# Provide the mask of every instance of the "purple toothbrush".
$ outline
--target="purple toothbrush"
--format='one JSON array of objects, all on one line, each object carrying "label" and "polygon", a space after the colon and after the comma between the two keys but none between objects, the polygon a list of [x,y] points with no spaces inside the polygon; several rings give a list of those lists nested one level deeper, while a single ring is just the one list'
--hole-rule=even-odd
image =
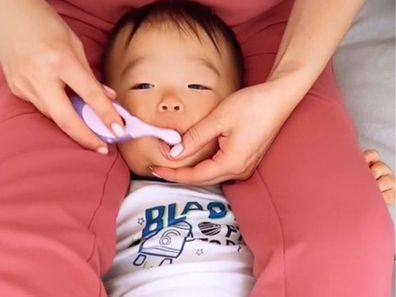
[{"label": "purple toothbrush", "polygon": [[156,127],[148,124],[133,116],[119,104],[115,102],[112,103],[116,110],[124,121],[126,133],[124,137],[116,137],[105,125],[90,106],[85,103],[79,96],[73,96],[70,98],[72,104],[77,112],[91,130],[105,142],[108,143],[122,143],[131,139],[149,136],[158,138],[172,146],[181,142],[181,137],[179,133],[174,130]]}]

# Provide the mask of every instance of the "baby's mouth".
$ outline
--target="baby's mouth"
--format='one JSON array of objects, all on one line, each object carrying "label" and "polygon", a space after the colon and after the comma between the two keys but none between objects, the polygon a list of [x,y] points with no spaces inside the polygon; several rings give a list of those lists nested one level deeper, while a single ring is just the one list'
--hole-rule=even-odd
[{"label": "baby's mouth", "polygon": [[176,131],[180,134],[181,137],[185,131],[183,130],[185,129],[177,128],[170,128]]},{"label": "baby's mouth", "polygon": [[181,137],[185,131],[186,131],[186,129],[178,128],[180,127],[175,127],[171,125],[162,125],[157,127],[163,128],[170,129],[175,131],[179,133],[180,135]]}]

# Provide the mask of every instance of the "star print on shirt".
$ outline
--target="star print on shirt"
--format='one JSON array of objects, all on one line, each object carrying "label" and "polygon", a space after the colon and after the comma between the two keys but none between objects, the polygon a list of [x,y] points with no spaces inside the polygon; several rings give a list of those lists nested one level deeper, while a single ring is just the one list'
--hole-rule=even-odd
[{"label": "star print on shirt", "polygon": [[199,257],[200,256],[203,254],[204,254],[204,253],[203,249],[197,249],[196,253]]},{"label": "star print on shirt", "polygon": [[138,218],[138,223],[139,225],[143,225],[145,222],[144,218]]}]

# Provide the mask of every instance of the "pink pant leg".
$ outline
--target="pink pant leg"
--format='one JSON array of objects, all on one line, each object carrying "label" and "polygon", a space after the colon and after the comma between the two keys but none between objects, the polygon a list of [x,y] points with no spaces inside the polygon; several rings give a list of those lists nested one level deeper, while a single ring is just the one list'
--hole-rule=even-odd
[{"label": "pink pant leg", "polygon": [[57,128],[55,124],[39,113],[33,106],[13,97],[10,93],[0,71],[0,271],[0,295],[7,297],[106,297],[100,276],[109,266],[112,260],[115,244],[115,219],[120,203],[126,192],[129,178],[128,170],[118,152],[112,147],[109,155],[105,156],[83,149]]},{"label": "pink pant leg", "polygon": [[[383,200],[358,147],[355,129],[342,104],[330,63],[285,124],[255,173],[249,180],[224,186],[225,191],[235,213],[245,240],[255,256],[254,272],[257,281],[252,293],[252,297],[270,296],[277,297],[390,297],[393,253],[393,228]],[[255,26],[256,34],[247,35],[243,28],[239,31],[246,60],[247,74],[247,85],[264,81],[271,67],[285,24],[277,24],[260,29]]]}]

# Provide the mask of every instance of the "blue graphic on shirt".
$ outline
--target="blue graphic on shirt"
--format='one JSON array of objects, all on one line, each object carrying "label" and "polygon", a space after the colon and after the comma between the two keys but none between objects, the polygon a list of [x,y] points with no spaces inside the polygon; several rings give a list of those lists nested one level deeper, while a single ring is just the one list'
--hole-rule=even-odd
[{"label": "blue graphic on shirt", "polygon": [[192,232],[192,226],[188,222],[184,221],[185,222],[179,222],[163,230],[159,230],[148,237],[144,238],[139,248],[139,253],[134,261],[134,265],[139,266],[143,265],[148,255],[150,255],[164,258],[159,265],[160,266],[165,263],[171,264],[173,262],[172,258],[177,258],[182,252],[184,248],[186,242],[194,240]]},{"label": "blue graphic on shirt", "polygon": [[160,257],[159,262],[154,266],[160,266],[164,264],[172,264],[174,259],[178,258],[182,253],[187,243],[197,239],[214,243],[222,244],[219,240],[209,238],[217,235],[226,227],[224,236],[225,244],[235,244],[231,237],[233,233],[238,237],[240,237],[238,226],[230,225],[223,225],[207,222],[202,216],[203,221],[196,226],[203,236],[199,238],[194,238],[192,225],[186,221],[188,213],[192,211],[201,211],[206,214],[206,219],[216,220],[226,217],[229,210],[225,204],[217,201],[208,203],[205,207],[195,201],[188,201],[185,205],[182,211],[177,212],[177,204],[162,205],[146,209],[145,214],[145,225],[142,231],[142,239],[139,244],[138,254],[132,263],[136,266],[141,266],[146,264],[149,256]]},{"label": "blue graphic on shirt", "polygon": [[[202,205],[195,201],[187,202],[183,210],[178,217],[176,209],[177,207],[176,203],[173,203],[166,206],[162,205],[147,209],[145,210],[146,223],[145,227],[142,233],[142,237],[145,238],[153,232],[163,229],[165,225],[170,226],[186,220],[186,216],[189,212],[194,211],[205,211]],[[226,205],[220,202],[209,202],[206,208],[209,213],[208,218],[211,219],[220,219],[225,217],[228,213]],[[167,209],[167,222],[165,220],[165,215]]]}]

